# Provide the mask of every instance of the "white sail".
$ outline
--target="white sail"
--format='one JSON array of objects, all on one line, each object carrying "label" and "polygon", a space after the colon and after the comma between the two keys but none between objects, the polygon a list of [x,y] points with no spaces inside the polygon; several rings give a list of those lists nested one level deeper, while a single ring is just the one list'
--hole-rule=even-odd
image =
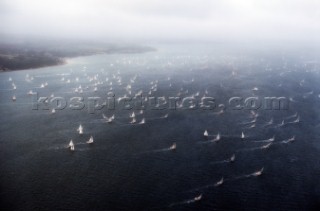
[{"label": "white sail", "polygon": [[77,130],[81,136],[82,133],[83,135],[83,128],[81,124],[80,124],[78,129]]},{"label": "white sail", "polygon": [[171,150],[175,150],[176,148],[176,143],[173,143],[170,147],[169,149]]},{"label": "white sail", "polygon": [[253,173],[252,172],[252,176],[258,176],[262,175],[262,173],[264,169],[263,167],[262,169]]},{"label": "white sail", "polygon": [[71,151],[74,151],[75,149],[73,141],[71,140],[69,144],[69,147]]},{"label": "white sail", "polygon": [[194,197],[194,201],[198,201],[201,200],[202,196],[202,194],[201,194],[198,196]]},{"label": "white sail", "polygon": [[244,139],[245,137],[245,136],[243,132],[242,131],[241,138]]},{"label": "white sail", "polygon": [[115,118],[115,116],[113,115],[110,117],[105,116],[107,115],[102,114],[103,118],[105,119],[107,123],[111,123]]},{"label": "white sail", "polygon": [[140,122],[139,124],[145,124],[145,118],[143,118]]},{"label": "white sail", "polygon": [[136,122],[136,119],[134,117],[130,123],[132,124]]},{"label": "white sail", "polygon": [[94,142],[93,137],[92,135],[90,138],[86,143],[91,144]]},{"label": "white sail", "polygon": [[284,120],[282,120],[282,122],[277,126],[284,126],[285,124]]},{"label": "white sail", "polygon": [[206,136],[207,138],[208,134],[207,129],[206,131],[205,129],[204,136]]},{"label": "white sail", "polygon": [[235,154],[233,154],[230,158],[230,162],[234,162],[235,160]]},{"label": "white sail", "polygon": [[217,141],[218,141],[222,138],[221,137],[220,133],[218,133],[215,139]]},{"label": "white sail", "polygon": [[217,183],[213,186],[219,186],[223,184],[224,180],[223,176],[218,182],[215,182]]}]

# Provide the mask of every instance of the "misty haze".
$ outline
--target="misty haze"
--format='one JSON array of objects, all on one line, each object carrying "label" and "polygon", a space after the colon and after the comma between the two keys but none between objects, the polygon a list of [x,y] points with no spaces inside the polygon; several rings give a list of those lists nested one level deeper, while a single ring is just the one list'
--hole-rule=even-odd
[{"label": "misty haze", "polygon": [[250,0],[246,1],[228,0],[174,0],[170,1],[152,0],[44,0],[0,0],[0,155],[1,163],[0,176],[1,210],[131,210],[317,210],[320,206],[320,85],[320,2],[315,0]]}]

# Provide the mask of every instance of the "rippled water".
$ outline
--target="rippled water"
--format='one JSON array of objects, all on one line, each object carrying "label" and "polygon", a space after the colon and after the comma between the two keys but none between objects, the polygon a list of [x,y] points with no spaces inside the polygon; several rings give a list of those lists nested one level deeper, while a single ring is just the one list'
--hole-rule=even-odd
[{"label": "rippled water", "polygon": [[[320,109],[319,64],[310,58],[272,55],[248,56],[233,56],[212,51],[166,50],[144,54],[100,55],[71,59],[67,65],[4,73],[0,74],[0,97],[1,191],[2,206],[7,210],[239,210],[311,210],[320,206],[320,156],[319,132],[320,126]],[[137,114],[137,122],[145,118],[145,124],[130,124],[132,110],[119,109],[111,110],[104,108],[91,114],[86,106],[83,110],[73,110],[68,107],[51,115],[51,110],[32,110],[32,96],[27,94],[30,89],[42,96],[54,95],[68,99],[75,96],[83,96],[86,103],[87,97],[98,96],[105,99],[112,86],[116,98],[130,93],[125,88],[130,83],[132,96],[141,90],[147,97],[151,87],[157,84],[157,89],[151,96],[191,96],[199,92],[198,100],[205,95],[216,98],[215,110],[194,109],[158,110],[147,108],[143,114]],[[231,109],[228,100],[233,96],[248,97],[285,97],[291,100],[287,110],[246,109],[238,110]],[[109,117],[115,113],[115,121],[110,124],[103,122],[102,113]],[[71,153],[67,147],[71,138],[75,144],[75,151]],[[91,146],[85,143],[92,134],[96,142]],[[77,132],[80,123],[84,128],[84,133],[81,137]],[[83,87],[83,94],[75,93],[75,87]],[[260,168],[264,168],[261,176],[253,176]],[[219,132],[221,136],[219,141],[211,142]],[[177,150],[168,149],[174,142]],[[216,186],[223,176],[223,185]],[[235,162],[228,161],[234,153]],[[208,138],[203,136],[205,129],[209,134]],[[94,92],[96,82],[104,82],[96,85],[98,91]],[[14,94],[17,98],[16,102],[11,101]],[[295,141],[286,143],[293,136]],[[13,90],[12,82],[18,89]],[[202,196],[200,200],[194,200],[198,196]],[[47,81],[47,86],[40,88]],[[240,138],[243,131],[245,138]],[[268,140],[274,136],[274,141]]]}]

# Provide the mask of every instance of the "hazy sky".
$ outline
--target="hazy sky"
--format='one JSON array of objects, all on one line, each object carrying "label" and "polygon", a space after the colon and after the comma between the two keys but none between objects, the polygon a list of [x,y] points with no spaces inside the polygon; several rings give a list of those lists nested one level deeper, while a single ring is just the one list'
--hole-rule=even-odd
[{"label": "hazy sky", "polygon": [[0,0],[0,33],[8,33],[31,34],[58,37],[76,37],[89,39],[98,38],[143,39],[166,40],[170,39],[187,40],[272,40],[311,41],[320,41],[320,0],[188,0]]}]

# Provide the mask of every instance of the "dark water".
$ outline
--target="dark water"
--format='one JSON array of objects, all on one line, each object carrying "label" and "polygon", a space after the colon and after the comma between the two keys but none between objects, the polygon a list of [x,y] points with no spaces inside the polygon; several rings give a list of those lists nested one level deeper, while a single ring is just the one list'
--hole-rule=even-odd
[{"label": "dark water", "polygon": [[[320,70],[318,60],[311,56],[282,54],[240,55],[235,56],[204,51],[160,51],[138,55],[102,55],[73,59],[67,65],[0,74],[0,97],[1,202],[2,210],[312,210],[320,207],[320,107]],[[132,110],[117,109],[112,111],[105,107],[90,114],[87,106],[82,110],[73,110],[68,107],[51,115],[51,110],[32,110],[32,97],[26,93],[32,90],[42,96],[54,95],[68,99],[75,96],[83,96],[86,103],[87,97],[98,96],[105,99],[111,86],[117,98],[130,93],[125,88],[130,84],[133,97],[141,89],[146,97],[151,87],[157,84],[157,89],[151,96],[191,96],[199,92],[198,100],[205,95],[216,98],[215,110],[194,109],[158,110],[148,108],[136,117],[137,122],[145,118],[145,124],[130,124]],[[268,110],[261,108],[253,111],[248,109],[233,110],[227,102],[233,96],[246,97],[285,97],[290,100],[288,109]],[[110,124],[103,122],[102,113],[109,117],[115,113],[115,121]],[[67,147],[71,138],[75,144],[75,151],[71,152]],[[85,143],[92,134],[96,142],[91,146]],[[80,123],[84,128],[84,133],[81,137],[77,132]],[[217,142],[210,142],[219,132],[222,138]],[[79,85],[84,89],[82,94],[74,92]],[[177,146],[176,151],[168,149],[174,142]],[[214,185],[223,177],[225,182],[219,186]],[[252,175],[263,168],[261,176]],[[205,129],[209,134],[209,139],[203,136]],[[233,153],[236,161],[228,162]],[[14,103],[11,99],[13,94],[17,99]],[[46,82],[47,86],[40,88],[41,84]],[[246,138],[240,139],[243,131]],[[13,90],[12,82],[18,89]],[[200,201],[194,199],[201,195]],[[293,136],[295,141],[288,142]],[[267,140],[275,136],[274,141]],[[95,85],[98,90],[94,92]]]}]

